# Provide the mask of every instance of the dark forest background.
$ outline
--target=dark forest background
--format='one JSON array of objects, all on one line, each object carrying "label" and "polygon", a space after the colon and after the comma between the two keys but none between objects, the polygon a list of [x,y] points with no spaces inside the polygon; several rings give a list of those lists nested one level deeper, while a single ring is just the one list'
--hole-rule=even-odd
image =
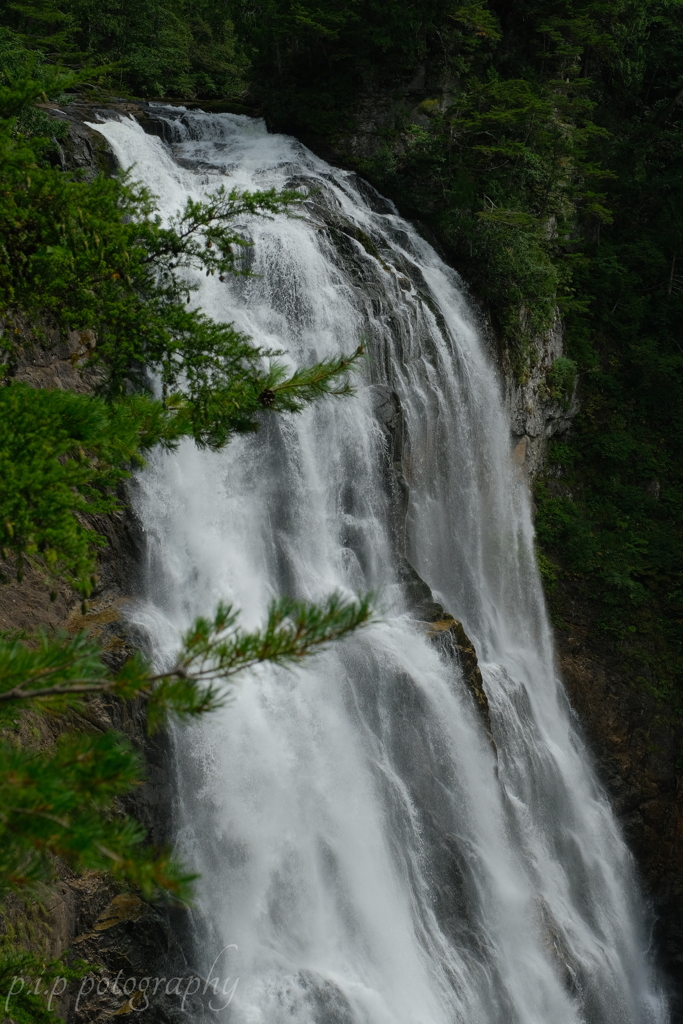
[{"label": "dark forest background", "polygon": [[[558,307],[567,331],[566,354],[547,375],[548,394],[567,404],[577,388],[582,408],[569,439],[552,445],[549,471],[535,484],[540,562],[554,618],[560,626],[578,602],[590,610],[590,637],[608,648],[637,686],[645,687],[677,714],[683,704],[680,680],[683,613],[681,473],[683,338],[683,6],[679,0],[474,0],[248,0],[27,0],[3,6],[0,54],[6,83],[28,74],[49,77],[57,64],[81,72],[81,80],[63,94],[185,99],[263,113],[272,127],[335,144],[359,131],[359,105],[421,79],[420,117],[397,113],[369,155],[358,157],[355,166],[411,216],[432,231],[489,316],[519,379],[524,380],[534,356],[532,338],[550,326]],[[15,130],[27,138],[47,132],[40,111],[27,106]]]}]

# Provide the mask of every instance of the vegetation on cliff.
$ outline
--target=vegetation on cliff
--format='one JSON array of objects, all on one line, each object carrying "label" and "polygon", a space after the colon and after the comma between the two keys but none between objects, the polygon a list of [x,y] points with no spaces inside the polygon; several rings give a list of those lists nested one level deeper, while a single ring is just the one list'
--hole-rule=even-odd
[{"label": "vegetation on cliff", "polygon": [[549,597],[557,621],[574,621],[584,639],[607,647],[616,669],[678,711],[682,708],[683,549],[680,438],[683,425],[683,273],[680,268],[683,233],[682,101],[683,20],[676,0],[552,0],[483,2],[334,0],[313,5],[280,0],[234,1],[232,8],[238,38],[251,62],[250,89],[273,125],[335,149],[396,201],[403,212],[431,229],[487,311],[520,379],[524,379],[534,352],[529,340],[549,326],[558,306],[566,328],[566,357],[547,379],[548,392],[564,402],[576,379],[582,408],[568,439],[553,447],[550,471],[537,487],[537,524]]}]

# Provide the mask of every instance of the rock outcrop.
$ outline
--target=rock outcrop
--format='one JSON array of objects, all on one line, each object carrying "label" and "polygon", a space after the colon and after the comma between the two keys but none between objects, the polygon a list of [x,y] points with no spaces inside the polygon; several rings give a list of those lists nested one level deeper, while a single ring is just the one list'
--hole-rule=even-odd
[{"label": "rock outcrop", "polygon": [[491,725],[489,705],[475,648],[465,631],[461,622],[445,612],[443,617],[429,623],[428,637],[437,644],[445,653],[450,654],[457,659],[462,670],[464,679],[473,697],[486,728],[487,734],[492,743]]},{"label": "rock outcrop", "polygon": [[549,440],[554,436],[560,436],[568,431],[579,409],[578,397],[575,389],[563,399],[555,398],[550,382],[553,366],[564,357],[564,332],[561,320],[557,317],[551,329],[544,334],[533,339],[527,359],[527,368],[522,376],[515,372],[506,353],[502,356],[502,365],[505,399],[510,423],[513,460],[533,477],[546,467]]}]

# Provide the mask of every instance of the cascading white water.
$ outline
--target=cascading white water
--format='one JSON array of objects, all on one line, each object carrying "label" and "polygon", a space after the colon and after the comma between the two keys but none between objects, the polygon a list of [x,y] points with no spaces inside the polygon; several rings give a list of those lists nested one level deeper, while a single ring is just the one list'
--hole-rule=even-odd
[{"label": "cascading white water", "polygon": [[[260,434],[236,439],[222,454],[201,453],[188,441],[176,455],[158,455],[137,479],[135,505],[147,539],[147,601],[136,611],[162,661],[170,656],[188,622],[226,599],[242,608],[246,625],[259,623],[271,597],[282,592],[314,600],[331,592],[378,591],[385,611],[383,622],[331,649],[298,672],[262,669],[241,680],[233,706],[175,734],[178,847],[201,876],[197,889],[200,972],[225,948],[222,972],[238,979],[225,1019],[242,1024],[665,1024],[668,1012],[650,962],[647,931],[630,858],[578,733],[554,668],[552,644],[533,554],[533,532],[526,490],[509,458],[509,433],[496,380],[457,277],[393,207],[353,174],[332,168],[291,138],[268,134],[262,121],[158,108],[167,143],[124,118],[97,125],[120,161],[157,194],[165,216],[221,184],[256,189],[293,184],[318,190],[301,217],[250,221],[254,277],[231,280],[203,279],[196,300],[213,318],[234,322],[262,345],[285,349],[299,365],[367,344],[369,358],[355,398],[324,402],[296,417],[266,417]],[[446,609],[462,620],[478,651],[490,706],[497,758],[457,664],[441,655],[409,615],[399,564],[404,552]],[[388,495],[387,457],[400,458],[409,497]],[[392,457],[385,422],[394,417]]]}]

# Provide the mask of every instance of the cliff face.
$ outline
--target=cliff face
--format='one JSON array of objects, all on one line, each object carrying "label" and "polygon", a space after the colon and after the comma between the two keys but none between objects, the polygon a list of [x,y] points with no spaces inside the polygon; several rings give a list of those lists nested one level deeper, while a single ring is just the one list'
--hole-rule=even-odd
[{"label": "cliff face", "polygon": [[[680,753],[683,741],[683,722],[669,711],[660,698],[631,676],[623,650],[615,657],[620,642],[596,642],[589,627],[600,610],[573,589],[571,579],[550,583],[548,598],[556,637],[559,665],[569,696],[596,758],[599,776],[610,794],[628,842],[638,864],[645,890],[656,912],[655,943],[674,1001],[673,1020],[683,1022],[683,784]],[[554,362],[565,355],[563,326],[559,316],[549,331],[532,339],[523,373],[519,373],[519,362],[499,339],[482,307],[482,329],[489,335],[492,357],[500,369],[501,388],[510,418],[511,457],[529,477],[531,486],[540,475],[562,492],[561,469],[549,463],[548,440],[568,435],[580,406],[580,387],[559,402],[548,388],[548,374]],[[445,108],[451,101],[448,81],[430,78],[429,68],[422,67],[411,81],[390,88],[368,85],[350,120],[355,127],[334,137],[309,135],[303,141],[325,158],[366,175],[391,134],[397,156],[406,142],[395,131],[396,124],[426,126],[431,111]],[[439,240],[423,225],[424,235],[439,248]]]},{"label": "cliff face", "polygon": [[[114,980],[120,971],[120,984],[130,977],[177,975],[187,981],[191,976],[179,938],[186,929],[185,912],[145,903],[137,895],[121,891],[108,876],[94,871],[79,876],[57,863],[57,884],[30,897],[9,896],[0,906],[0,935],[38,954],[56,959],[69,949],[74,956],[92,966],[92,973],[70,986],[57,1007],[70,1024],[108,1019],[126,1003],[129,992],[114,989]],[[126,606],[136,595],[142,544],[134,518],[127,511],[115,515],[92,517],[91,525],[108,540],[98,559],[98,584],[83,615],[78,597],[66,586],[49,584],[38,570],[27,570],[22,581],[11,581],[0,587],[0,631],[30,630],[46,627],[73,633],[85,629],[102,643],[105,660],[115,669],[135,650],[126,622]],[[122,732],[143,756],[146,764],[146,779],[120,808],[143,823],[152,842],[165,846],[171,839],[171,789],[168,779],[168,737],[162,733],[151,737],[146,732],[144,705],[93,696],[78,715],[50,716],[24,712],[19,738],[26,746],[48,749],[65,729],[83,727]],[[79,358],[90,339],[79,331],[62,336],[48,324],[41,324],[45,338],[39,341],[28,323],[17,317],[9,324],[0,324],[20,341],[20,351],[13,369],[14,377],[38,388],[63,389],[84,393],[94,390],[96,374],[81,372]],[[99,171],[112,172],[117,164],[100,135],[84,126],[83,121],[97,119],[93,107],[73,105],[65,112],[51,106],[45,106],[54,116],[69,121],[70,133],[55,155],[64,169],[79,169],[88,181]],[[163,1024],[175,1018],[179,1001],[175,992],[168,998],[162,988],[146,1018]],[[129,104],[117,104],[117,109],[127,113]],[[50,589],[56,590],[56,598],[50,601]]]},{"label": "cliff face", "polygon": [[[180,975],[187,967],[165,909],[150,906],[132,894],[121,893],[108,876],[93,871],[79,877],[59,863],[57,885],[32,897],[10,896],[0,907],[0,935],[47,957],[56,959],[69,949],[97,971],[97,981],[114,978],[120,969],[124,976],[154,974],[159,965]],[[125,624],[125,605],[135,593],[140,550],[134,521],[125,514],[99,518],[92,525],[108,539],[99,562],[99,583],[85,615],[81,614],[80,601],[64,586],[58,587],[56,600],[49,601],[49,586],[38,571],[28,570],[21,583],[14,581],[0,587],[0,630],[33,629],[46,626],[73,633],[85,629],[102,641],[104,656],[114,668],[132,652],[133,646]],[[137,702],[126,704],[113,700],[91,697],[77,719],[24,712],[19,737],[26,746],[47,749],[64,730],[81,724],[91,728],[120,730],[143,754],[147,767],[147,780],[121,808],[140,819],[154,843],[165,843],[170,838],[170,789],[167,783],[166,737],[146,735],[144,708]],[[89,391],[93,379],[80,374],[73,358],[81,342],[78,337],[61,338],[54,332],[47,348],[38,345],[27,326],[19,323],[23,344],[15,376],[37,387]],[[93,981],[95,973],[70,988],[59,1007],[69,1022],[102,1020],[126,1000]],[[163,1016],[164,999],[157,1006],[160,1023],[171,1018]]]},{"label": "cliff face", "polygon": [[568,586],[553,596],[553,606],[562,608],[562,625],[556,632],[560,668],[571,700],[595,754],[600,775],[611,796],[656,915],[655,946],[674,998],[674,1021],[683,1021],[683,787],[681,780],[680,750],[683,743],[683,726],[679,717],[672,715],[661,701],[615,664],[613,646],[584,640],[594,610],[583,601],[575,601]]},{"label": "cliff face", "polygon": [[505,397],[510,423],[513,459],[529,473],[531,480],[547,467],[548,441],[553,437],[560,437],[570,431],[572,420],[579,408],[578,396],[574,392],[564,404],[551,396],[547,383],[553,364],[564,355],[564,333],[559,317],[548,332],[535,338],[529,356],[528,368],[522,379],[514,370],[507,351],[503,349],[499,356]]}]

